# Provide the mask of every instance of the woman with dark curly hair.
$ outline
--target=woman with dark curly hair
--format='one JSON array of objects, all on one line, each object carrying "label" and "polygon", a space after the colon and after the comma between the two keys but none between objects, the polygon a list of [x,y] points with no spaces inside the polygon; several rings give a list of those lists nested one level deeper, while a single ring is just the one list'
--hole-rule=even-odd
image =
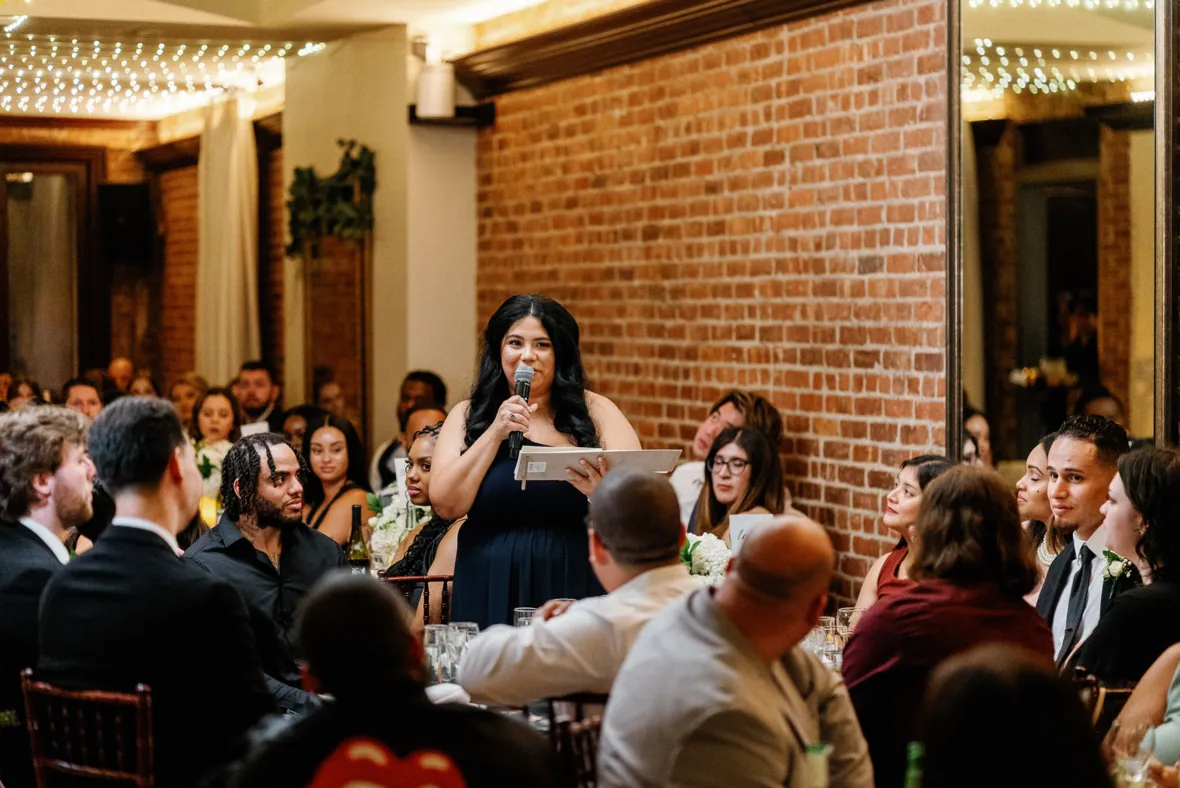
[{"label": "woman with dark curly hair", "polygon": [[1169,647],[1180,641],[1180,510],[1177,506],[1177,495],[1180,491],[1180,452],[1170,448],[1144,448],[1123,456],[1119,462],[1119,472],[1109,485],[1108,500],[1102,507],[1108,550],[1125,560],[1108,562],[1106,571],[1114,582],[1144,585],[1117,594],[1090,637],[1081,646],[1075,662],[1106,682],[1137,682],[1157,658]]},{"label": "woman with dark curly hair", "polygon": [[[543,296],[519,294],[506,300],[490,319],[484,334],[480,365],[470,399],[451,409],[435,447],[431,499],[435,513],[445,518],[469,517],[459,536],[453,603],[453,619],[477,622],[482,627],[511,621],[514,607],[536,607],[554,598],[580,598],[604,593],[591,571],[585,525],[589,497],[608,468],[603,460],[570,473],[568,482],[538,482],[523,488],[514,478],[515,460],[509,457],[508,437],[522,432],[525,445],[639,450],[639,441],[629,422],[610,400],[587,390],[579,346],[579,328],[571,314],[557,302]],[[528,401],[513,395],[515,371],[524,364],[536,371]]]}]

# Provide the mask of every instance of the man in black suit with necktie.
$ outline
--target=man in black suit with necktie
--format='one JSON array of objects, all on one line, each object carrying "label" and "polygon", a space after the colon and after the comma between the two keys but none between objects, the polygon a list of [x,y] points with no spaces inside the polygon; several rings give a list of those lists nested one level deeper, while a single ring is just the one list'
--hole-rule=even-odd
[{"label": "man in black suit with necktie", "polygon": [[1057,663],[1060,667],[1093,630],[1109,605],[1112,595],[1106,588],[1102,575],[1108,559],[1104,556],[1106,539],[1101,508],[1107,498],[1110,483],[1118,471],[1118,460],[1130,447],[1124,428],[1101,416],[1075,416],[1065,422],[1049,450],[1047,468],[1049,478],[1048,491],[1053,517],[1050,526],[1070,532],[1069,542],[1052,563],[1037,601],[1037,610],[1052,630]]},{"label": "man in black suit with necktie", "polygon": [[142,681],[151,688],[154,722],[156,784],[162,787],[196,785],[208,771],[233,758],[246,730],[273,708],[265,686],[251,627],[242,598],[234,587],[180,558],[175,536],[192,520],[202,489],[194,452],[170,403],[156,398],[122,398],[104,410],[91,426],[88,446],[99,474],[114,498],[118,514],[93,548],[62,569],[50,582],[43,595],[40,616],[41,651],[37,671],[41,678],[66,687],[129,690]]},{"label": "man in black suit with necktie", "polygon": [[47,406],[0,415],[0,783],[9,788],[32,788],[34,782],[19,673],[37,663],[38,607],[45,586],[70,558],[61,536],[66,530],[86,522],[92,514],[92,486],[95,470],[86,450],[86,418],[72,409]]}]

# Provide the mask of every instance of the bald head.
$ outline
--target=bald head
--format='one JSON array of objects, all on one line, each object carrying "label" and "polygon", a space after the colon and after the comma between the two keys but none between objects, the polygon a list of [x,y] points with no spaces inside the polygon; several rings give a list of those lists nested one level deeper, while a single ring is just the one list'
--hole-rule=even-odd
[{"label": "bald head", "polygon": [[108,376],[112,379],[117,387],[122,391],[126,391],[132,379],[134,373],[134,369],[132,361],[124,357],[118,357],[111,361],[107,371]]},{"label": "bald head", "polygon": [[780,517],[766,526],[753,530],[743,543],[741,552],[735,560],[732,572],[744,585],[767,596],[788,600],[811,597],[828,589],[835,566],[835,553],[828,536],[821,526],[801,516]]},{"label": "bald head", "polygon": [[657,474],[619,469],[606,475],[595,490],[590,502],[590,524],[614,560],[622,564],[640,564],[666,561],[678,556],[682,534],[679,507],[675,492],[667,478]]}]

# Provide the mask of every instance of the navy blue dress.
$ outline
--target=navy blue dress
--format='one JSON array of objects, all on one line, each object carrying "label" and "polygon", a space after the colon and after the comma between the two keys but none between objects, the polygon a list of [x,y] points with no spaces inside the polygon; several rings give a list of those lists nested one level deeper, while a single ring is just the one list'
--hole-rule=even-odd
[{"label": "navy blue dress", "polygon": [[587,497],[565,481],[532,481],[525,490],[513,477],[516,461],[509,459],[506,440],[484,477],[458,538],[453,596],[452,621],[475,621],[482,628],[495,624],[511,624],[514,607],[536,607],[553,598],[579,598],[605,594],[590,567],[585,519],[588,509]]}]

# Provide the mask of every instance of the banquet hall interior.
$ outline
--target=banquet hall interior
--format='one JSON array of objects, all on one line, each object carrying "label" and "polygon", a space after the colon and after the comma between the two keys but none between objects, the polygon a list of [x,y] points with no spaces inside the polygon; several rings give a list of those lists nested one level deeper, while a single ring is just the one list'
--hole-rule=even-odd
[{"label": "banquet hall interior", "polygon": [[[1153,0],[45,0],[1,0],[0,58],[0,639],[19,645],[0,655],[0,788],[126,781],[140,785],[420,785],[435,768],[440,785],[705,786],[1180,785],[1180,406],[1177,195],[1180,191],[1180,25],[1175,4]],[[1012,776],[1000,761],[963,775],[991,739],[1013,750],[1042,744],[1041,765]],[[191,734],[216,719],[222,731],[196,756]]]}]

